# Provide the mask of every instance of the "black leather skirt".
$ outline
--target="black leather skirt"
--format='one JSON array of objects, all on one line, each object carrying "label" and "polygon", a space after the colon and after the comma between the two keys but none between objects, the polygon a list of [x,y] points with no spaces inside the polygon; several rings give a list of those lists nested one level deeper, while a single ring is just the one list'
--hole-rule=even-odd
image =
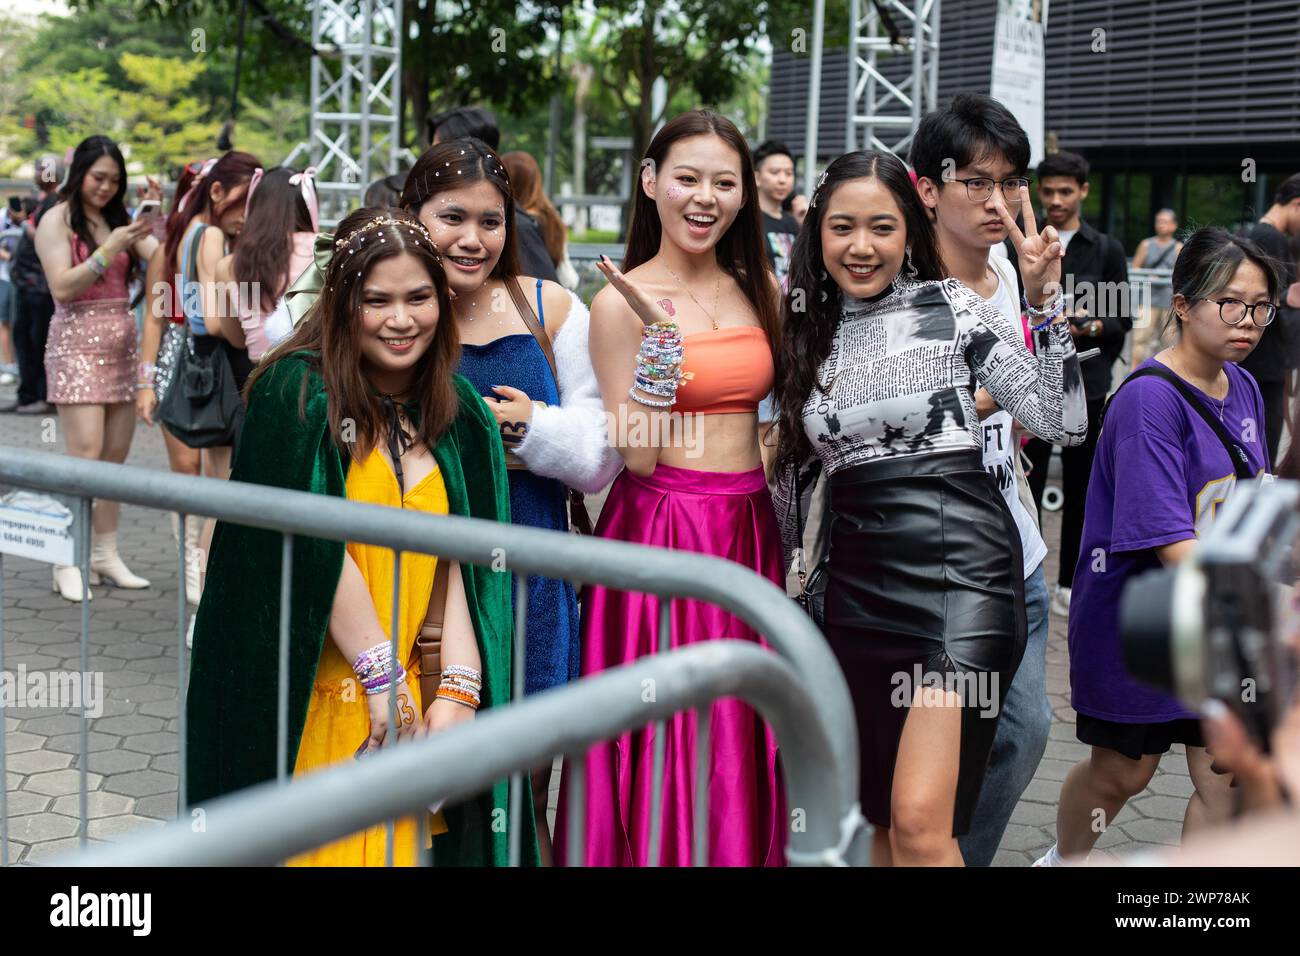
[{"label": "black leather skirt", "polygon": [[1022,552],[1015,522],[1002,496],[974,451],[928,455],[867,463],[834,473],[830,486],[831,524],[825,634],[844,672],[854,700],[858,724],[863,812],[874,825],[890,827],[890,796],[899,741],[918,685],[954,690],[962,701],[960,759],[953,825],[954,837],[968,832],[1006,694],[1024,651],[1027,635]]}]

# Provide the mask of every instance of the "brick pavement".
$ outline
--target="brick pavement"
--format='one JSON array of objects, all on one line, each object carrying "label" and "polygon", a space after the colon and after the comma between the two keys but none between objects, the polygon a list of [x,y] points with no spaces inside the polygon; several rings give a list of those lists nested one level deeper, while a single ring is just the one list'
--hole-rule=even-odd
[{"label": "brick pavement", "polygon": [[[119,545],[127,564],[154,583],[144,592],[97,588],[91,605],[90,668],[104,674],[104,712],[90,727],[88,836],[95,842],[161,824],[176,813],[176,719],[177,713],[176,552],[167,517],[159,512],[124,506]],[[11,862],[40,864],[77,845],[79,721],[75,712],[27,709],[9,711],[5,718]],[[6,556],[4,564],[5,667],[47,670],[79,670],[80,609],[52,593],[48,566]],[[1052,843],[1060,782],[1072,764],[1088,751],[1073,738],[1073,712],[1069,709],[1064,619],[1053,615],[1048,656],[1048,689],[1055,717],[1045,758],[1015,811],[994,865],[1026,866]],[[1129,804],[1099,841],[1098,848],[1114,855],[1177,843],[1190,782],[1181,746],[1164,758],[1148,791]],[[42,449],[42,419],[0,414],[0,444]],[[166,468],[162,439],[155,429],[138,428],[129,463],[146,467]],[[1044,532],[1053,550],[1059,534],[1058,516],[1048,513]],[[1048,583],[1055,581],[1055,555],[1048,557]]]}]

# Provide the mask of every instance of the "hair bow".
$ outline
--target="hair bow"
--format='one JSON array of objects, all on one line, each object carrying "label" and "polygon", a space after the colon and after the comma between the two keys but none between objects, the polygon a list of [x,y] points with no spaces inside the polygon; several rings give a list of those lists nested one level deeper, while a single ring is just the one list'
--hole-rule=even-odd
[{"label": "hair bow", "polygon": [[316,237],[313,248],[313,262],[293,282],[284,294],[285,302],[291,316],[295,329],[299,326],[319,296],[324,286],[324,278],[335,250],[335,237],[333,233],[319,233]]},{"label": "hair bow", "polygon": [[195,196],[217,162],[217,158],[210,158],[204,162],[202,167],[192,182],[190,187],[176,206],[176,213],[183,212],[190,199]]},{"label": "hair bow", "polygon": [[254,191],[260,183],[264,175],[264,169],[259,166],[255,170],[251,177],[246,195],[245,208],[245,221],[248,218],[251,207],[251,201]]},{"label": "hair bow", "polygon": [[319,206],[317,194],[314,184],[314,178],[319,173],[315,166],[309,166],[304,170],[291,176],[289,180],[290,184],[301,188],[302,197],[309,211],[313,232],[319,232]]}]

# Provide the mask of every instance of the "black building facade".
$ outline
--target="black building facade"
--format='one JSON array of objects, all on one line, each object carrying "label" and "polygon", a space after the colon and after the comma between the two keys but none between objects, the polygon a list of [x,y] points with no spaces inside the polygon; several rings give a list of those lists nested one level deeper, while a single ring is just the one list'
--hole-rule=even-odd
[{"label": "black building facade", "polygon": [[[1300,3],[1293,0],[1053,0],[1046,33],[1045,128],[1060,148],[1082,152],[1093,166],[1092,191],[1084,212],[1103,229],[1121,237],[1130,251],[1150,230],[1153,213],[1166,205],[1178,211],[1184,225],[1228,224],[1252,220],[1268,207],[1275,184],[1300,169]],[[944,0],[940,25],[939,102],[961,91],[989,92],[997,0]],[[778,51],[772,62],[768,135],[802,152],[809,57]],[[826,24],[818,153],[822,163],[843,151],[847,110],[846,24]],[[910,53],[901,52],[882,63],[884,74],[897,81],[910,73]]]}]

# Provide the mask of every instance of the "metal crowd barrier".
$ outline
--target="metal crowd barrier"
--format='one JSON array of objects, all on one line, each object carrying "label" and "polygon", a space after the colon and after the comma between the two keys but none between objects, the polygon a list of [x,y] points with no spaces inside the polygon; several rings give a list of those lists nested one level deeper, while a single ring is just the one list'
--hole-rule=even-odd
[{"label": "metal crowd barrier", "polygon": [[[835,787],[827,781],[837,773],[835,755],[811,694],[786,661],[747,642],[723,640],[679,649],[532,696],[511,706],[486,711],[475,720],[413,743],[396,746],[362,763],[310,774],[286,787],[269,782],[205,806],[205,829],[195,833],[187,820],[66,860],[67,864],[91,866],[174,866],[267,865],[394,817],[418,812],[435,800],[455,801],[480,792],[493,782],[559,752],[567,755],[565,772],[573,774],[580,793],[585,747],[692,707],[704,708],[719,696],[744,698],[769,720],[780,742],[789,805],[805,812],[808,826],[790,832],[789,853],[792,863],[836,863],[842,860]],[[708,815],[706,786],[696,791],[694,862],[702,866]],[[582,860],[583,809],[580,799],[569,802],[569,859]],[[643,703],[642,690],[647,680],[655,681],[655,700]]]},{"label": "metal crowd barrier", "polygon": [[[389,820],[388,855],[392,862],[392,818],[441,794],[464,795],[511,773],[511,862],[518,859],[523,776],[539,759],[558,753],[574,757],[588,744],[655,721],[654,781],[663,781],[665,718],[679,709],[701,707],[701,751],[707,747],[707,703],[721,696],[745,696],[771,720],[781,745],[791,807],[804,810],[803,829],[789,833],[791,862],[865,862],[865,841],[859,837],[857,728],[847,685],[823,637],[784,592],[741,565],[708,556],[460,517],[417,514],[296,491],[190,476],[0,446],[0,487],[28,489],[73,498],[83,582],[89,575],[89,518],[94,497],[177,513],[180,520],[194,514],[281,533],[284,539],[280,628],[279,753],[287,753],[287,675],[293,534],[388,547],[400,553],[423,553],[516,573],[515,703],[428,740],[399,745],[367,762],[294,780],[295,813],[304,813],[302,799],[321,801],[299,827],[270,812],[289,796],[269,790],[288,785],[283,758],[279,781],[212,804],[218,825],[230,825],[234,847],[254,830],[264,841],[269,818],[298,849],[383,819]],[[522,700],[527,574],[649,593],[667,599],[660,604],[659,657]],[[753,647],[686,648],[666,655],[667,625],[675,598],[695,598],[725,608],[761,634],[780,658]],[[183,539],[177,558],[178,814],[185,816],[186,736],[184,698],[188,666]],[[609,701],[628,680],[666,680],[656,704],[631,695],[636,714]],[[87,846],[87,766],[89,721],[83,697],[81,715],[79,838]],[[172,827],[128,840],[152,861],[164,859],[158,842]],[[87,673],[90,604],[81,601],[81,673]],[[8,859],[7,803],[0,794],[0,862]],[[104,849],[86,857],[87,862],[136,858]],[[3,672],[3,566],[0,562],[0,668]],[[652,820],[660,820],[661,787],[653,787]],[[468,752],[485,766],[451,769]],[[187,841],[200,859],[220,849]],[[410,769],[423,758],[447,773]],[[581,777],[582,763],[569,761],[565,772]],[[0,733],[0,773],[4,772],[4,744]],[[531,735],[535,745],[508,735]]]}]

